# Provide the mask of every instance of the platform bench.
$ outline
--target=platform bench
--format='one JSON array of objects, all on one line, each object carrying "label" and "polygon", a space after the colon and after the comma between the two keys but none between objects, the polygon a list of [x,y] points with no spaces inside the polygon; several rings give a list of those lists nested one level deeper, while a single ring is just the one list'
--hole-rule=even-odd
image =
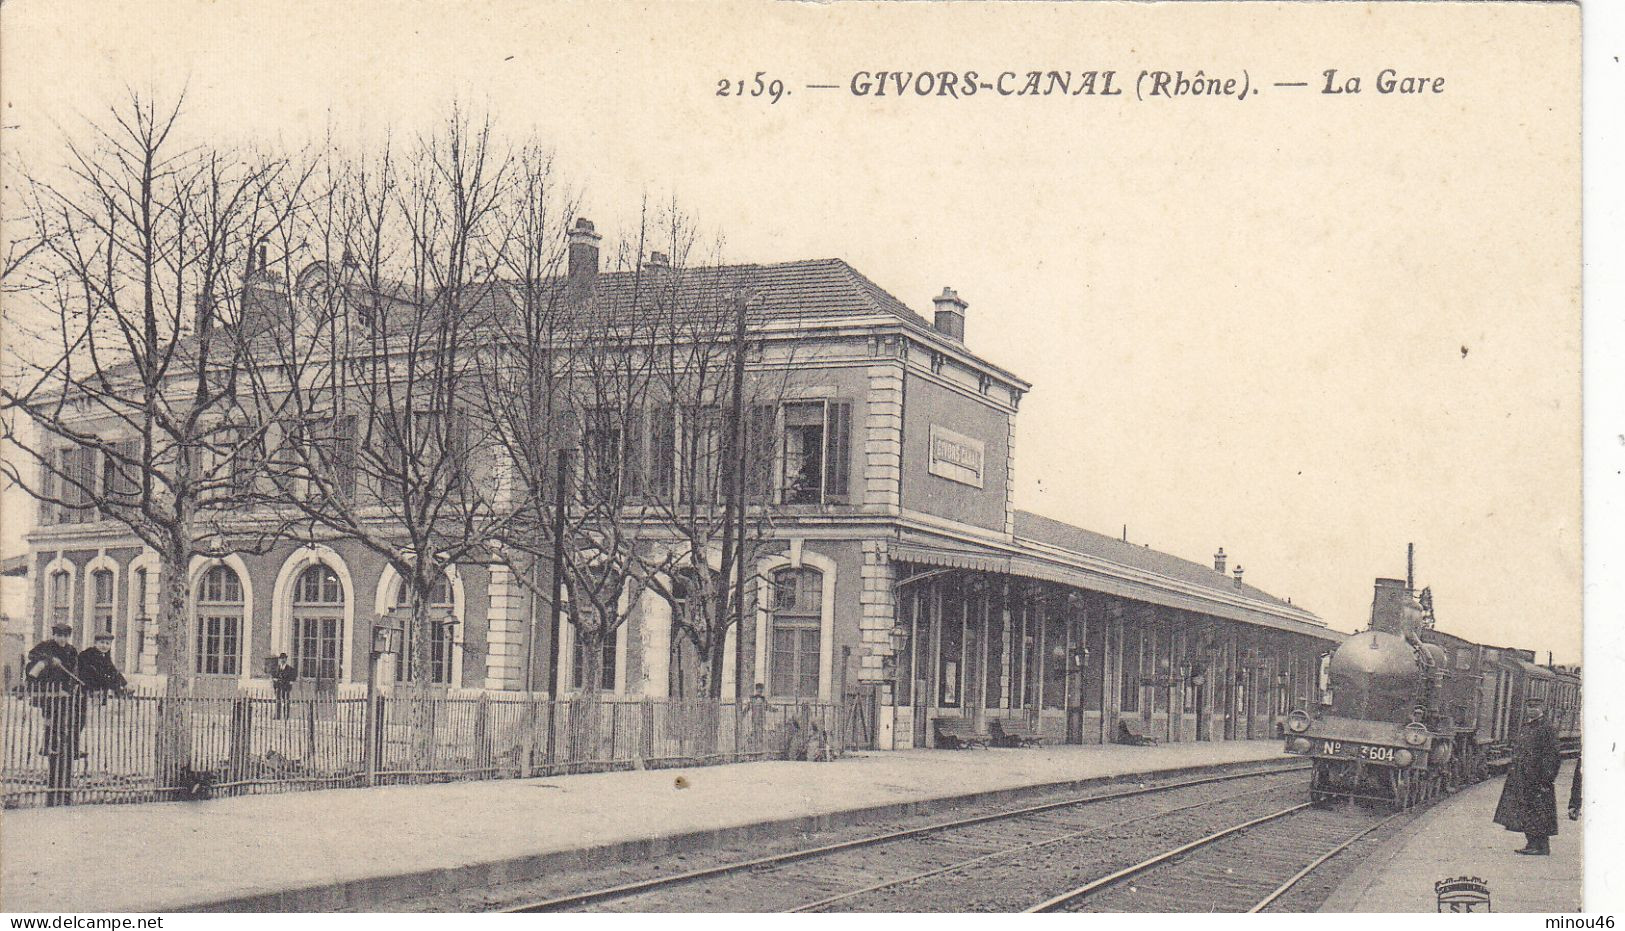
[{"label": "platform bench", "polygon": [[992,734],[992,745],[1002,747],[1034,747],[1042,745],[1044,738],[1016,719],[995,719],[991,722]]},{"label": "platform bench", "polygon": [[946,749],[969,749],[973,747],[989,747],[989,739],[987,735],[975,731],[970,721],[963,718],[934,718],[935,747]]}]

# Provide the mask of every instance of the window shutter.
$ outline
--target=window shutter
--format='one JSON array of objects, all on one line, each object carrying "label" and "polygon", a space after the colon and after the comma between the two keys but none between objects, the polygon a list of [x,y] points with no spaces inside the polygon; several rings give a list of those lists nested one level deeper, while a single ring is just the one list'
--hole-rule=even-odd
[{"label": "window shutter", "polygon": [[777,408],[773,405],[753,405],[748,426],[746,468],[746,492],[749,500],[760,502],[766,501],[772,493],[772,478],[774,473],[775,433]]},{"label": "window shutter", "polygon": [[79,518],[80,522],[91,522],[99,519],[99,514],[92,508],[97,496],[98,468],[99,451],[89,447],[82,447],[78,452],[78,465],[77,474],[81,486],[76,495],[81,506]]},{"label": "window shutter", "polygon": [[847,503],[849,496],[849,475],[851,436],[851,413],[852,405],[850,401],[830,401],[827,408],[825,471],[825,501],[831,503]]},{"label": "window shutter", "polygon": [[404,412],[388,411],[374,414],[375,420],[372,431],[375,448],[373,455],[379,464],[377,487],[379,503],[387,505],[400,500],[405,492],[402,477],[405,460],[402,445],[406,436],[407,416]]},{"label": "window shutter", "polygon": [[114,443],[114,453],[102,452],[98,453],[101,465],[99,487],[104,500],[109,500],[119,494],[119,484],[118,480],[119,464],[116,453],[122,451],[123,443]]},{"label": "window shutter", "polygon": [[645,439],[645,411],[640,408],[634,408],[626,411],[623,438],[622,464],[623,470],[623,494],[626,499],[638,499],[644,495],[646,474],[643,451]]},{"label": "window shutter", "polygon": [[651,463],[649,489],[650,495],[657,498],[669,497],[673,494],[676,435],[675,430],[675,412],[671,406],[658,408],[651,424],[650,453]]},{"label": "window shutter", "polygon": [[66,523],[81,523],[93,520],[94,516],[88,509],[95,480],[93,461],[94,450],[81,447],[66,450],[62,453],[64,460],[64,470],[69,480],[64,490],[63,499],[72,506],[62,520]]},{"label": "window shutter", "polygon": [[[54,466],[61,462],[61,452],[46,452],[44,461],[41,465],[41,486],[42,496],[47,499],[60,497],[60,486]],[[58,519],[58,509],[56,504],[49,500],[41,500],[40,505],[40,521],[42,525],[54,525]]]},{"label": "window shutter", "polygon": [[351,415],[334,418],[331,422],[332,453],[334,459],[333,468],[334,484],[339,495],[346,500],[353,499],[356,486],[357,469],[355,416]]}]

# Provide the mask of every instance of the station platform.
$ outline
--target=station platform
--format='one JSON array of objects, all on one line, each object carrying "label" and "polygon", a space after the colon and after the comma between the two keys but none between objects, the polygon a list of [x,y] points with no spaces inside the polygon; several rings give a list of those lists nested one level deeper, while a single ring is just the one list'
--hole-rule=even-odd
[{"label": "station platform", "polygon": [[1031,790],[1283,758],[1279,740],[1137,746],[1083,746],[959,751],[919,750],[857,753],[832,762],[769,762],[511,780],[317,791],[184,802],[8,810],[0,823],[0,912],[313,911],[383,908],[410,896],[534,876],[547,870],[609,859],[629,859],[757,838],[776,837],[888,815],[923,812],[973,797],[1016,797]]},{"label": "station platform", "polygon": [[1405,830],[1359,864],[1322,905],[1322,912],[1437,912],[1436,881],[1464,877],[1482,878],[1488,887],[1491,911],[1515,913],[1576,913],[1582,909],[1584,820],[1568,821],[1566,815],[1573,762],[1567,762],[1556,781],[1560,833],[1551,839],[1551,856],[1520,856],[1513,852],[1524,844],[1524,835],[1512,833],[1492,821],[1504,779],[1493,778],[1443,800],[1421,814]]}]

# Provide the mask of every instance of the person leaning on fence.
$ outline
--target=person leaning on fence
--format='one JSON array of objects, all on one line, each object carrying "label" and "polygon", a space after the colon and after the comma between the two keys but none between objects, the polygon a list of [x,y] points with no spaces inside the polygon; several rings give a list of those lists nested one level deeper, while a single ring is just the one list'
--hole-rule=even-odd
[{"label": "person leaning on fence", "polygon": [[271,677],[275,703],[275,718],[282,719],[288,715],[292,688],[297,676],[297,670],[290,664],[286,653],[280,653],[271,672]]},{"label": "person leaning on fence", "polygon": [[79,735],[84,723],[85,697],[82,688],[84,684],[78,673],[79,654],[72,645],[72,626],[59,623],[52,626],[52,637],[34,646],[26,656],[25,671],[33,703],[40,710],[45,721],[45,739],[39,753],[47,757],[62,751],[72,757],[82,756],[78,749]]},{"label": "person leaning on fence", "polygon": [[87,692],[99,696],[104,703],[109,692],[122,696],[129,694],[125,677],[116,667],[111,655],[114,634],[103,632],[96,635],[93,646],[85,649],[78,655],[78,673]]}]

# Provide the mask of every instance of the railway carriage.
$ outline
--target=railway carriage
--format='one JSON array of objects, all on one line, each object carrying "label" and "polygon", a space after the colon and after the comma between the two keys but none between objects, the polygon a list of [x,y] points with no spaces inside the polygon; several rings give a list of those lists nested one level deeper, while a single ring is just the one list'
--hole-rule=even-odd
[{"label": "railway carriage", "polygon": [[1529,696],[1545,698],[1565,749],[1579,746],[1580,670],[1538,666],[1531,652],[1480,645],[1434,628],[1430,593],[1415,591],[1407,580],[1376,580],[1370,627],[1344,641],[1331,656],[1326,670],[1331,701],[1317,716],[1297,710],[1286,719],[1286,750],[1315,760],[1311,799],[1364,799],[1404,808],[1484,777],[1506,764]]}]

